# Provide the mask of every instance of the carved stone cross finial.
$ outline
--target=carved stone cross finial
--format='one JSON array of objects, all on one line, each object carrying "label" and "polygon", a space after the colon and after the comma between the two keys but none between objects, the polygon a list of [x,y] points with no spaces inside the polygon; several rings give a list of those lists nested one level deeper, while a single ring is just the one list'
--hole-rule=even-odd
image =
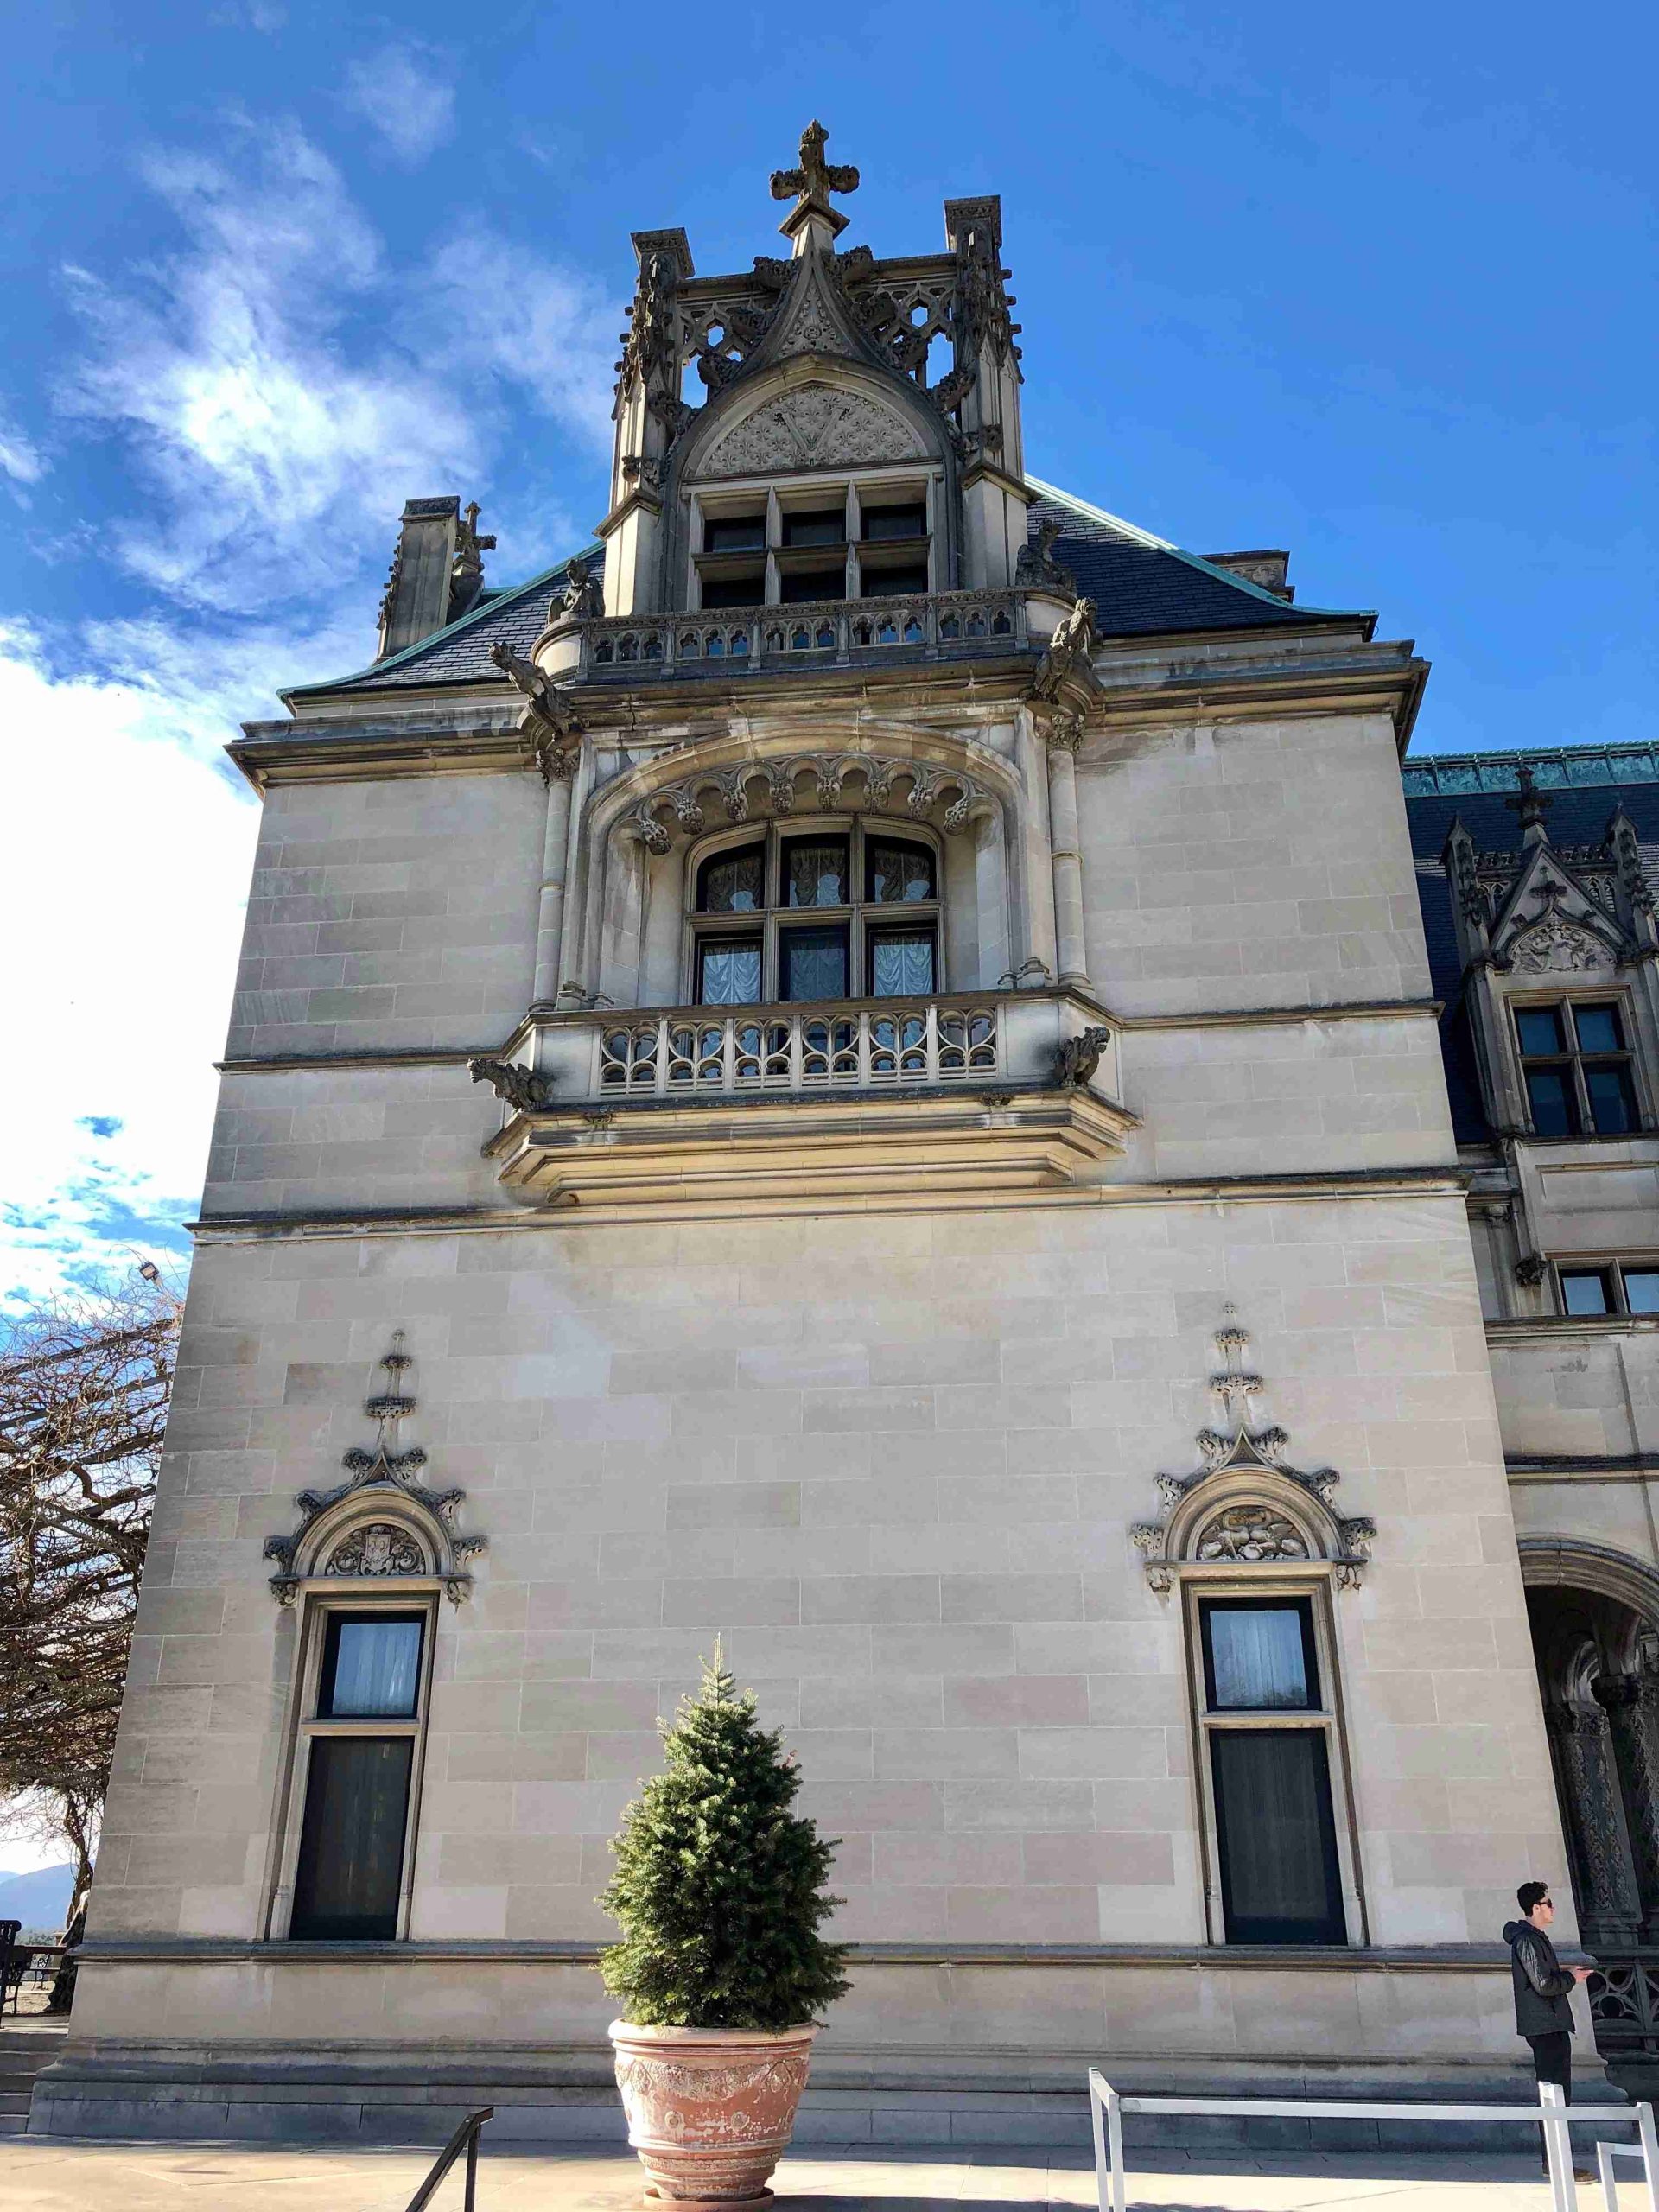
[{"label": "carved stone cross finial", "polygon": [[1548,810],[1554,802],[1554,794],[1539,790],[1529,765],[1523,761],[1517,766],[1518,787],[1516,792],[1504,799],[1505,807],[1518,815],[1523,842],[1527,842],[1526,832],[1535,830],[1547,836],[1546,819]]},{"label": "carved stone cross finial", "polygon": [[805,218],[813,213],[828,221],[833,233],[844,228],[848,219],[831,207],[830,193],[846,194],[858,189],[861,174],[854,165],[826,163],[823,155],[828,134],[823,125],[815,118],[804,132],[799,145],[799,167],[774,172],[771,178],[771,194],[775,200],[796,199],[796,204],[779,227],[786,236],[794,237]]}]

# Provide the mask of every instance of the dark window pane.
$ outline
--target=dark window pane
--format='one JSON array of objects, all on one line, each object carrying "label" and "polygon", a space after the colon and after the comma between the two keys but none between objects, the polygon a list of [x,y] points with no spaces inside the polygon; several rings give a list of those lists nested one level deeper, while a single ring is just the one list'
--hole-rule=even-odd
[{"label": "dark window pane", "polygon": [[1576,1095],[1570,1068],[1530,1067],[1527,1070],[1526,1081],[1534,1130],[1539,1136],[1558,1136],[1579,1134],[1579,1117]]},{"label": "dark window pane", "polygon": [[1649,1269],[1627,1269],[1623,1272],[1626,1306],[1632,1313],[1651,1314],[1659,1313],[1659,1271]]},{"label": "dark window pane", "polygon": [[1528,1055],[1548,1055],[1565,1052],[1567,1046],[1559,1010],[1554,1007],[1516,1009],[1515,1019],[1522,1052]]},{"label": "dark window pane", "polygon": [[929,995],[935,988],[934,938],[931,931],[883,931],[871,935],[871,996]]},{"label": "dark window pane", "polygon": [[879,569],[865,566],[861,571],[861,587],[862,598],[868,599],[898,596],[910,596],[926,593],[928,589],[928,572],[925,562]]},{"label": "dark window pane", "polygon": [[931,899],[934,895],[934,863],[932,852],[925,847],[906,843],[872,840],[869,845],[869,899],[880,903],[902,903]]},{"label": "dark window pane", "polygon": [[707,551],[715,553],[764,549],[766,524],[764,512],[752,516],[704,519],[704,547]]},{"label": "dark window pane", "polygon": [[842,543],[845,534],[845,514],[843,507],[808,512],[785,512],[781,518],[783,543],[785,547],[834,545]]},{"label": "dark window pane", "polygon": [[1203,1607],[1207,1694],[1211,1710],[1306,1709],[1318,1704],[1310,1611],[1305,1604],[1295,1603],[1205,1604]]},{"label": "dark window pane", "polygon": [[316,1738],[312,1744],[290,1936],[296,1940],[392,1940],[395,1936],[413,1747],[410,1738]]},{"label": "dark window pane", "polygon": [[925,502],[918,502],[874,506],[866,505],[861,510],[861,528],[865,540],[899,539],[925,536],[927,529]]},{"label": "dark window pane", "polygon": [[700,874],[698,910],[711,912],[747,912],[759,911],[763,899],[764,849],[757,847],[721,855],[704,863]]},{"label": "dark window pane", "polygon": [[1608,1313],[1612,1310],[1611,1287],[1605,1270],[1561,1272],[1560,1280],[1564,1309],[1568,1314],[1599,1315]]},{"label": "dark window pane", "polygon": [[761,994],[761,947],[759,939],[712,938],[702,941],[698,947],[697,1002],[706,1005],[744,1005],[759,1003]]},{"label": "dark window pane", "polygon": [[781,934],[782,997],[791,1001],[842,999],[848,995],[848,940],[845,928],[788,931]]},{"label": "dark window pane", "polygon": [[1580,1004],[1574,1002],[1573,1012],[1580,1051],[1586,1053],[1622,1052],[1624,1048],[1617,1008],[1610,1004]]},{"label": "dark window pane", "polygon": [[780,577],[780,597],[783,603],[792,605],[826,601],[839,601],[845,598],[845,569],[839,565],[832,569],[786,572]]},{"label": "dark window pane", "polygon": [[412,1717],[417,1709],[423,1618],[420,1615],[348,1617],[337,1614],[330,1616],[325,1647],[318,1713],[324,1717]]},{"label": "dark window pane", "polygon": [[849,904],[848,846],[846,839],[825,839],[810,842],[792,842],[783,847],[783,874],[785,903],[791,907],[836,906]]},{"label": "dark window pane", "polygon": [[1288,1730],[1224,1729],[1211,1732],[1211,1743],[1226,1938],[1230,1942],[1341,1944],[1345,1938],[1325,1734],[1319,1728]]},{"label": "dark window pane", "polygon": [[704,578],[702,584],[701,601],[704,608],[760,606],[765,599],[765,571],[758,568],[751,573],[734,577]]},{"label": "dark window pane", "polygon": [[1604,1063],[1585,1062],[1583,1070],[1592,1126],[1598,1135],[1609,1135],[1633,1131],[1637,1126],[1637,1105],[1633,1083],[1627,1065],[1622,1062]]}]

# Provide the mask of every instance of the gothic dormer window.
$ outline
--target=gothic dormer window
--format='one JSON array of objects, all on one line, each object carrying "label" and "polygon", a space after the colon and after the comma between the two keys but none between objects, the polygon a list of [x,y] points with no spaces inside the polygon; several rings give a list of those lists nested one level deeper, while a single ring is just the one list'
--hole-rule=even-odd
[{"label": "gothic dormer window", "polygon": [[762,836],[715,848],[692,870],[690,999],[702,1005],[804,1002],[931,995],[939,986],[939,858],[931,838],[857,818],[830,818],[812,825],[772,824]]}]

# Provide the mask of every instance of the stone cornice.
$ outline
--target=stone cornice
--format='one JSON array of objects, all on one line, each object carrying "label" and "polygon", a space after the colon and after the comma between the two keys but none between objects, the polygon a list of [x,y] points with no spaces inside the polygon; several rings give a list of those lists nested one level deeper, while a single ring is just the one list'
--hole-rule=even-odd
[{"label": "stone cornice", "polygon": [[[1510,1974],[1509,1948],[1495,1943],[1432,1946],[1255,1946],[880,1942],[849,1945],[849,1956],[854,1966],[911,1966],[1028,1969],[1034,1967],[1168,1967],[1228,1972],[1469,1972]],[[154,1964],[217,1966],[229,1962],[311,1967],[322,1963],[400,1965],[461,1961],[511,1965],[597,1967],[602,1947],[594,1942],[449,1939],[338,1943],[134,1936],[90,1940],[79,1948],[78,1959],[84,1965]],[[1570,1959],[1586,1955],[1565,1946],[1562,1955]]]},{"label": "stone cornice", "polygon": [[[1022,1211],[1039,1208],[1265,1203],[1320,1203],[1442,1196],[1463,1200],[1467,1179],[1453,1166],[1405,1166],[1247,1176],[1216,1176],[963,1193],[927,1189],[848,1201],[862,1216],[959,1211]],[[272,1238],[499,1232],[505,1230],[564,1230],[603,1225],[577,1205],[515,1205],[212,1214],[183,1224],[199,1243],[244,1243]],[[745,1203],[748,1218],[833,1213],[838,1208],[819,1194],[798,1198],[757,1198]],[[644,1202],[636,1209],[607,1208],[604,1223],[632,1218],[662,1224],[662,1208]],[[726,1218],[721,1208],[689,1201],[675,1208],[676,1222]]]}]

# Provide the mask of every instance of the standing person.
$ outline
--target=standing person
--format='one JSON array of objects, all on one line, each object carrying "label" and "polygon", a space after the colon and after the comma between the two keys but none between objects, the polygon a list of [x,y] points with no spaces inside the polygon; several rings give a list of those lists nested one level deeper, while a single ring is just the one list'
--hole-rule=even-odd
[{"label": "standing person", "polygon": [[1516,1893],[1522,1917],[1505,1924],[1502,1935],[1510,1948],[1516,2031],[1532,2050],[1536,2082],[1560,2085],[1567,2103],[1571,2102],[1571,2039],[1574,2024],[1568,1998],[1576,1984],[1587,1980],[1591,1969],[1561,1965],[1548,1932],[1555,1914],[1547,1884],[1535,1880],[1522,1884]]}]

